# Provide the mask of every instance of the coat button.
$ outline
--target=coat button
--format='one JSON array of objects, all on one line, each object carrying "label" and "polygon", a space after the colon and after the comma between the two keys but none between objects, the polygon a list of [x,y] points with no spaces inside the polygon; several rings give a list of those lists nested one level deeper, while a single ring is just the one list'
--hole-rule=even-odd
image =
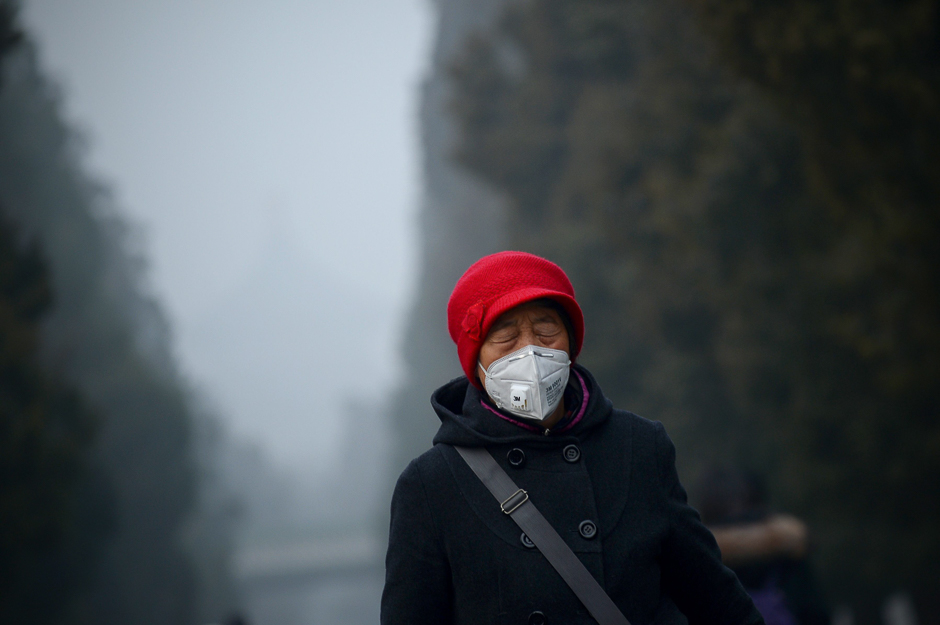
[{"label": "coat button", "polygon": [[543,612],[539,611],[533,611],[528,618],[528,625],[546,625],[547,621],[545,616]]},{"label": "coat button", "polygon": [[578,462],[581,456],[580,450],[575,444],[571,444],[564,447],[563,452],[563,456],[566,461],[570,463],[574,463]]},{"label": "coat button", "polygon": [[593,522],[589,520],[584,520],[579,525],[579,532],[583,538],[587,539],[591,539],[595,537],[597,530],[596,526]]},{"label": "coat button", "polygon": [[521,542],[525,547],[530,549],[535,548],[536,545],[534,543],[527,535],[527,534],[523,532],[520,537]]},{"label": "coat button", "polygon": [[512,448],[507,454],[507,458],[510,465],[514,467],[520,467],[524,464],[526,459],[525,454],[523,450],[519,448]]}]

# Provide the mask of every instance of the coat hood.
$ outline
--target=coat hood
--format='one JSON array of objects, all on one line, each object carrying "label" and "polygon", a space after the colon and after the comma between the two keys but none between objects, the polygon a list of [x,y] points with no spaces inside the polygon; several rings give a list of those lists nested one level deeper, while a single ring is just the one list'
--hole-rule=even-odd
[{"label": "coat hood", "polygon": [[[470,384],[465,375],[457,378],[439,388],[432,394],[431,403],[442,423],[432,442],[473,447],[522,442],[539,446],[556,446],[561,441],[570,442],[570,437],[581,436],[600,425],[610,417],[612,406],[590,373],[582,366],[573,363],[568,389],[565,396],[567,410],[571,412],[571,416],[560,423],[547,436],[537,423],[528,423],[495,408],[485,392]],[[571,399],[575,400],[577,406],[570,406]]]}]

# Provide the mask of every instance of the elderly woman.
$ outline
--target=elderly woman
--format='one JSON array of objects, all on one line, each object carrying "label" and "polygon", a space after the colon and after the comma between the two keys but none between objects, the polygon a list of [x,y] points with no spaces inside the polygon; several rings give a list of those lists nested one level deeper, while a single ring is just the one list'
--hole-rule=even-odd
[{"label": "elderly woman", "polygon": [[[590,610],[545,555],[506,512],[518,506],[535,506],[614,605],[633,625],[680,622],[738,625],[762,623],[761,617],[732,572],[723,566],[715,541],[688,503],[675,468],[675,450],[662,425],[613,408],[587,369],[572,362],[581,350],[585,322],[568,278],[557,265],[528,253],[502,252],[479,259],[458,281],[448,303],[448,327],[465,375],[444,385],[430,399],[441,423],[433,448],[411,462],[400,477],[393,496],[381,619],[383,625],[516,623],[532,625],[594,623]],[[486,451],[526,495],[499,503],[459,449]]]}]

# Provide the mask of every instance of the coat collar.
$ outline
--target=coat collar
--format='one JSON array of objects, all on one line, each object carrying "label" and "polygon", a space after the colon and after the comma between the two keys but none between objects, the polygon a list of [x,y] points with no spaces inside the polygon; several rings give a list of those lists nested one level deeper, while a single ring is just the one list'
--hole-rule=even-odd
[{"label": "coat collar", "polygon": [[580,436],[607,420],[612,410],[611,404],[604,396],[592,375],[581,365],[573,364],[566,399],[572,395],[578,399],[578,406],[546,436],[537,426],[519,420],[495,408],[482,391],[470,384],[466,377],[457,378],[441,387],[432,395],[431,403],[442,423],[433,443],[469,446],[483,446],[519,442],[543,446],[556,446],[562,438]]}]

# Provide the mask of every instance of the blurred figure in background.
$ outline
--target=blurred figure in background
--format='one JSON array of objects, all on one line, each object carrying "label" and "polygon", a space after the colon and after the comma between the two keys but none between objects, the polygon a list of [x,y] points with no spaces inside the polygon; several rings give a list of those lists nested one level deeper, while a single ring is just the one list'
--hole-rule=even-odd
[{"label": "blurred figure in background", "polygon": [[765,488],[756,475],[733,469],[715,468],[705,472],[698,489],[698,507],[703,521],[712,531],[720,547],[723,562],[736,573],[768,625],[828,625],[831,616],[815,582],[808,560],[808,534],[806,526],[801,520],[791,515],[768,512]]}]

